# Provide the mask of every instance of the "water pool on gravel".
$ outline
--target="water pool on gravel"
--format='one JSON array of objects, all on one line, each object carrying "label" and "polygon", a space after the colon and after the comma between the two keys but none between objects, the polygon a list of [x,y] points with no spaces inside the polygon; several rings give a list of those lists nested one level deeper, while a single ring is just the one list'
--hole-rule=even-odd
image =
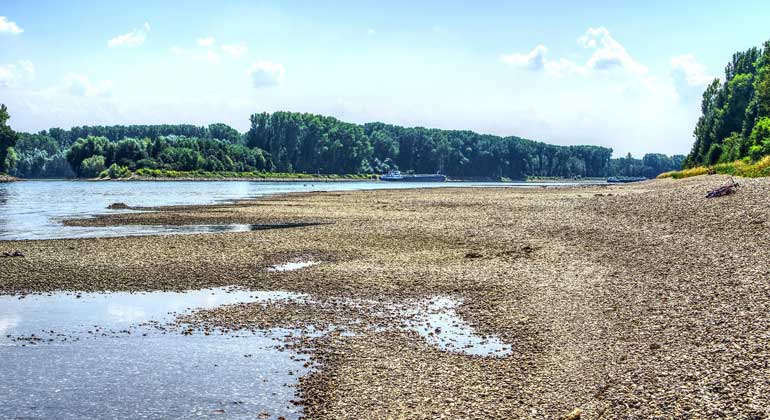
[{"label": "water pool on gravel", "polygon": [[462,302],[448,297],[437,297],[421,303],[407,311],[407,324],[409,328],[417,332],[426,339],[429,343],[447,351],[458,352],[471,355],[495,357],[504,357],[511,353],[510,346],[502,342],[499,337],[493,336],[484,337],[477,334],[473,327],[460,317],[454,309]]},{"label": "water pool on gravel", "polygon": [[299,418],[303,409],[293,404],[298,378],[307,372],[307,357],[284,349],[284,336],[297,332],[284,329],[267,330],[258,334],[230,335],[194,333],[188,336],[155,326],[174,319],[175,314],[195,308],[208,308],[235,302],[262,302],[292,299],[305,299],[303,295],[284,292],[255,292],[227,289],[208,289],[181,293],[164,292],[132,293],[57,293],[48,295],[0,296],[0,418],[45,418],[76,419],[90,417],[131,418],[184,418],[216,415],[228,418]]},{"label": "water pool on gravel", "polygon": [[309,267],[320,264],[320,262],[314,261],[295,261],[293,262],[289,262],[272,266],[267,269],[270,272],[278,272],[293,271]]}]

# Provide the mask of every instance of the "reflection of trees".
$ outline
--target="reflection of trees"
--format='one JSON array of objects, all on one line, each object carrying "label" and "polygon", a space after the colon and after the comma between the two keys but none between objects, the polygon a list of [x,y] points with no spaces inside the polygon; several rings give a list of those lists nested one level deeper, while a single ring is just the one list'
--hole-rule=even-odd
[{"label": "reflection of trees", "polygon": [[0,183],[0,235],[8,233],[8,226],[9,222],[6,208],[8,204],[10,193],[8,184]]}]

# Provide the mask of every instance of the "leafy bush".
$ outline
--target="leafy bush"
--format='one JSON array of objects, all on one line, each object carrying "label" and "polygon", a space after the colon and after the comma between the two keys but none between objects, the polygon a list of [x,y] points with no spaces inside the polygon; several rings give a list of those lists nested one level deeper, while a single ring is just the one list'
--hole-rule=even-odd
[{"label": "leafy bush", "polygon": [[131,177],[132,173],[128,168],[124,166],[120,166],[115,163],[113,163],[109,168],[101,172],[99,175],[100,178],[107,178],[114,179],[127,178]]},{"label": "leafy bush", "polygon": [[84,159],[80,165],[80,174],[85,177],[91,177],[89,178],[97,177],[105,168],[105,160],[103,156],[99,155],[95,155],[88,158]]},{"label": "leafy bush", "polygon": [[[762,155],[770,155],[770,117],[762,117],[756,124],[751,132],[750,139],[753,144],[752,148],[758,147]],[[758,160],[757,158],[753,158],[754,160]]]}]

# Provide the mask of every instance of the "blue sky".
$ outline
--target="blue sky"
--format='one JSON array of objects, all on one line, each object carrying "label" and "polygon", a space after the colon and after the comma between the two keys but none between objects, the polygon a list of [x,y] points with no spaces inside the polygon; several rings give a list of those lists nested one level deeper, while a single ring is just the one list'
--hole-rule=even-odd
[{"label": "blue sky", "polygon": [[716,1],[579,2],[569,1],[506,2],[412,1],[371,2],[313,1],[60,2],[4,0],[0,7],[0,100],[10,107],[13,128],[31,132],[55,126],[146,123],[227,123],[243,131],[248,128],[248,115],[255,112],[282,110],[321,113],[354,122],[381,121],[397,124],[472,130],[503,135],[515,135],[558,144],[597,144],[612,147],[616,154],[656,152],[688,153],[704,85],[722,72],[733,51],[759,45],[770,37],[767,24],[770,2],[745,0],[739,7]]}]

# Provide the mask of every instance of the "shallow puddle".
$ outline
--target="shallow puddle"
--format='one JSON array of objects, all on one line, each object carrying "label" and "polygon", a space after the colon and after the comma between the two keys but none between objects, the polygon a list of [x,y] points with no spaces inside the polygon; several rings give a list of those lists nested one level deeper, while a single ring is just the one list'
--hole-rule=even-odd
[{"label": "shallow puddle", "polygon": [[184,234],[219,233],[224,233],[245,232],[266,230],[295,228],[320,225],[324,223],[314,223],[292,223],[270,224],[211,224],[189,225],[130,225],[95,227],[67,226],[63,227],[67,232],[67,238],[115,237],[118,236],[138,236]]},{"label": "shallow puddle", "polygon": [[267,269],[267,271],[272,272],[278,272],[293,271],[309,267],[320,264],[320,262],[314,261],[296,261],[294,262],[289,262],[282,264],[272,266]]},{"label": "shallow puddle", "polygon": [[94,416],[114,418],[179,418],[217,416],[225,418],[300,418],[302,408],[295,405],[297,379],[308,371],[307,357],[285,349],[284,337],[298,332],[284,329],[267,330],[257,334],[209,336],[199,332],[184,336],[177,330],[166,330],[162,327],[178,313],[194,308],[208,308],[235,302],[264,302],[291,299],[305,299],[304,295],[282,292],[253,292],[230,289],[209,289],[182,293],[163,292],[98,294],[94,293],[17,296],[0,296],[0,418],[85,418]]},{"label": "shallow puddle", "polygon": [[408,312],[407,324],[409,328],[417,332],[426,339],[429,343],[447,351],[460,352],[465,354],[482,356],[503,357],[511,353],[510,346],[502,342],[499,337],[493,336],[484,337],[477,334],[472,326],[465,321],[456,313],[455,308],[460,305],[460,301],[446,297],[438,297],[427,301],[419,303],[416,308],[412,308]]}]

